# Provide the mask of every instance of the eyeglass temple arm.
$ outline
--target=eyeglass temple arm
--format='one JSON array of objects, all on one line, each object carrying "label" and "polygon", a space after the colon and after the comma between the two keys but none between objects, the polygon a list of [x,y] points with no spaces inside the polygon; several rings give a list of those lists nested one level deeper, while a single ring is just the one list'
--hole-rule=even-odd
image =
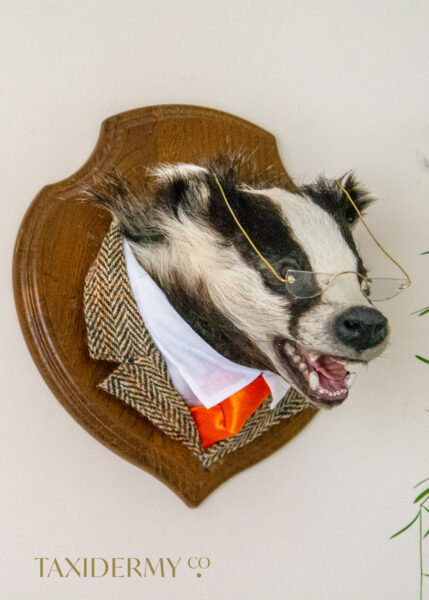
[{"label": "eyeglass temple arm", "polygon": [[277,279],[283,283],[291,283],[295,280],[288,276],[286,279],[281,277],[272,266],[268,261],[262,254],[255,245],[241,224],[236,215],[225,195],[223,188],[218,179],[216,175],[213,173],[214,178],[220,190],[222,196],[234,220],[241,231],[247,240],[250,245],[256,253],[261,260],[262,260],[275,276]]},{"label": "eyeglass temple arm", "polygon": [[[289,276],[286,278],[281,277],[257,248],[241,224],[234,212],[227,199],[223,189],[216,175],[213,174],[222,196],[235,222],[255,252],[271,271],[280,282],[287,283],[292,283],[295,279]],[[337,183],[342,191],[344,192],[358,215],[360,220],[374,241],[381,250],[401,271],[405,276],[407,280],[407,283],[400,286],[400,289],[407,289],[411,284],[411,278],[405,270],[383,247],[378,241],[365,222],[358,208],[348,192],[337,179]],[[348,273],[355,273],[363,280],[367,283],[367,278],[358,272],[350,271],[345,271],[335,275],[326,282],[327,286],[340,275]]]},{"label": "eyeglass temple arm", "polygon": [[348,199],[357,213],[360,220],[363,224],[369,234],[380,249],[384,253],[401,271],[407,279],[407,283],[400,286],[400,289],[405,289],[411,286],[411,278],[402,266],[390,255],[378,241],[365,222],[360,211],[348,192],[341,184],[337,179],[337,183],[342,191],[345,193]]}]

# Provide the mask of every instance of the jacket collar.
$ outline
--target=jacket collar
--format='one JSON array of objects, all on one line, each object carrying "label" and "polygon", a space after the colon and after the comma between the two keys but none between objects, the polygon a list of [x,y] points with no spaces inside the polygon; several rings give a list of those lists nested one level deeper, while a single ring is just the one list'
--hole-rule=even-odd
[{"label": "jacket collar", "polygon": [[99,252],[86,277],[84,293],[84,304],[89,353],[92,358],[120,364],[99,386],[130,405],[165,433],[182,442],[199,458],[204,467],[208,467],[217,459],[249,442],[279,421],[306,408],[307,402],[292,388],[283,400],[274,409],[270,410],[271,396],[264,402],[246,423],[242,430],[233,437],[215,444],[207,450],[203,449],[199,433],[187,404],[173,386],[164,358],[154,343],[141,317],[128,280],[123,249],[123,239],[116,221],[111,226],[101,245]]}]

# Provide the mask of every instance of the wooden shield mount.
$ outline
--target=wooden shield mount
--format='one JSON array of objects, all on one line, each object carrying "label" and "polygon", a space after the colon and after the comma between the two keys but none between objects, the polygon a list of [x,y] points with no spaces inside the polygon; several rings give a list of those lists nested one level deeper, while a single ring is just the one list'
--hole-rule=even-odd
[{"label": "wooden shield mount", "polygon": [[16,305],[22,329],[31,353],[42,375],[57,398],[72,416],[92,435],[116,453],[159,478],[181,497],[189,506],[196,506],[212,491],[231,476],[267,456],[286,443],[306,425],[317,411],[309,408],[273,427],[252,442],[219,460],[208,470],[203,469],[197,459],[185,446],[166,435],[133,409],[96,386],[115,368],[111,363],[92,360],[88,354],[83,305],[84,278],[110,225],[110,215],[92,204],[81,201],[78,190],[82,182],[92,178],[94,173],[115,168],[125,176],[135,188],[142,184],[143,167],[162,162],[198,162],[231,151],[242,151],[252,156],[252,171],[247,180],[262,178],[266,182],[293,188],[293,183],[281,163],[274,137],[262,129],[237,117],[211,109],[182,105],[162,105],[132,110],[112,117],[104,121],[97,144],[91,156],[79,171],[63,181],[43,188],[29,207],[19,231],[15,249],[13,274]]}]

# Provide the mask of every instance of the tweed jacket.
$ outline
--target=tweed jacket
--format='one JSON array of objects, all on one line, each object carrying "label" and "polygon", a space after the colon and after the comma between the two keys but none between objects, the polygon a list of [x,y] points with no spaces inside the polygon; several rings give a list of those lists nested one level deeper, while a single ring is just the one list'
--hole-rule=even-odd
[{"label": "tweed jacket", "polygon": [[239,433],[228,439],[218,442],[205,450],[202,445],[198,429],[193,419],[188,405],[172,384],[165,361],[152,339],[138,310],[128,279],[123,248],[123,240],[117,224],[114,220],[103,241],[99,252],[86,277],[84,293],[84,305],[89,353],[92,358],[119,364],[111,374],[99,384],[101,388],[128,404],[166,434],[183,443],[198,457],[203,467],[208,468],[218,459],[250,442],[275,424],[301,411],[308,406],[307,401],[291,388],[274,409],[269,408],[273,397],[268,397],[249,419]]}]

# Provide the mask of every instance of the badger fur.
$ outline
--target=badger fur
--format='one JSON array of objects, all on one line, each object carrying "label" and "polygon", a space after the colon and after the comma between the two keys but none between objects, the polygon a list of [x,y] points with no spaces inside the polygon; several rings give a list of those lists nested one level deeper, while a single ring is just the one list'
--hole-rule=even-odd
[{"label": "badger fur", "polygon": [[[362,292],[358,275],[339,276],[322,294],[312,298],[300,299],[290,294],[285,284],[279,281],[255,252],[231,216],[215,179],[216,175],[234,212],[256,246],[279,274],[291,269],[333,274],[348,271],[367,274],[351,232],[357,220],[356,212],[336,181],[321,177],[313,184],[301,187],[292,192],[280,187],[252,187],[241,180],[236,162],[223,160],[202,166],[191,164],[163,164],[150,170],[150,187],[137,194],[118,173],[100,177],[85,193],[113,214],[139,262],[164,292],[175,309],[201,337],[219,352],[234,362],[279,374],[317,406],[331,407],[341,403],[347,396],[352,379],[344,363],[369,362],[382,352],[388,341],[388,322]],[[358,184],[354,175],[349,174],[340,181],[361,212],[371,201],[370,195]]]}]

